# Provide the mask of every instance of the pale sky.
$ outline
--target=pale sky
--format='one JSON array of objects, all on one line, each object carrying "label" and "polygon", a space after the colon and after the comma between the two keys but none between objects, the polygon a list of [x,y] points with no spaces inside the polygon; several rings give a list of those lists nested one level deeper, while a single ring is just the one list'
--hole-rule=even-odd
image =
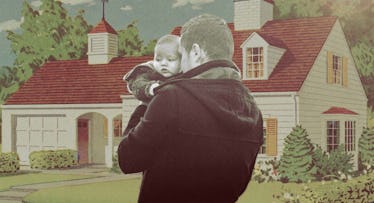
[{"label": "pale sky", "polygon": [[[221,17],[229,22],[233,21],[233,0],[110,0],[106,7],[106,20],[117,30],[123,29],[134,20],[138,21],[138,26],[141,37],[146,43],[151,39],[157,38],[171,31],[173,27],[181,25],[190,18],[203,13],[210,13]],[[20,31],[19,27],[22,21],[21,14],[21,9],[23,0],[1,0],[0,11],[0,66],[7,65],[11,66],[14,61],[14,55],[12,55],[10,48],[10,43],[6,38],[6,30],[12,30],[16,32]],[[84,9],[86,12],[84,16],[87,22],[92,25],[96,25],[100,21],[102,13],[102,7],[101,0],[61,0],[71,16],[75,15],[79,9]],[[36,10],[41,4],[41,0],[28,0]]]}]

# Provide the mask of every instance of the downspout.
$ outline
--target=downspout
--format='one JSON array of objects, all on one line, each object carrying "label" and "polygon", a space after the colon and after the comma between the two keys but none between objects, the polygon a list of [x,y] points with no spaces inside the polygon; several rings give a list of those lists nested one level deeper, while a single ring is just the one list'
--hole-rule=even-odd
[{"label": "downspout", "polygon": [[300,124],[299,117],[299,95],[295,94],[297,93],[292,93],[291,96],[293,98],[294,102],[294,110],[295,116],[294,114],[295,118],[295,126]]}]

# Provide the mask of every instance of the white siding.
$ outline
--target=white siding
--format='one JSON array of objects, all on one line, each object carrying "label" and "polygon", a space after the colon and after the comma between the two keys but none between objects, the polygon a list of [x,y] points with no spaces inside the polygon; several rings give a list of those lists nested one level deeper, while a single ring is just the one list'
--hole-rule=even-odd
[{"label": "white siding", "polygon": [[234,1],[234,22],[235,30],[241,30],[258,29],[262,27],[268,20],[272,20],[273,18],[273,5],[270,3],[266,2],[263,0],[245,0],[241,1]]},{"label": "white siding", "polygon": [[[326,137],[326,127],[324,121],[327,115],[321,113],[333,106],[342,107],[353,111],[359,114],[358,116],[349,116],[357,119],[358,122],[356,127],[357,131],[356,135],[360,135],[362,131],[362,127],[366,125],[367,103],[367,99],[364,91],[356,68],[339,21],[334,26],[315,62],[299,93],[300,97],[300,122],[307,130],[313,142],[321,145],[324,150],[327,147],[324,141]],[[327,51],[331,51],[336,54],[348,58],[348,87],[344,87],[341,85],[331,84],[327,84]],[[344,136],[341,142],[339,143],[344,144]],[[356,143],[358,140],[357,136]]]},{"label": "white siding", "polygon": [[280,48],[272,46],[270,46],[267,48],[267,52],[264,53],[268,56],[266,57],[267,63],[267,77],[269,77],[283,55],[285,51],[285,49]]},{"label": "white siding", "polygon": [[260,26],[264,25],[267,21],[273,20],[273,4],[270,3],[263,0],[261,1],[260,20]]},{"label": "white siding", "polygon": [[[295,103],[294,94],[290,94],[278,95],[270,96],[270,92],[269,95],[258,95],[254,94],[255,100],[263,115],[264,119],[269,118],[277,118],[278,123],[277,148],[277,156],[281,156],[284,144],[284,140],[289,133],[290,133],[292,129],[296,124],[296,117],[297,112],[295,110]],[[259,155],[258,159],[266,158],[266,155]]]}]

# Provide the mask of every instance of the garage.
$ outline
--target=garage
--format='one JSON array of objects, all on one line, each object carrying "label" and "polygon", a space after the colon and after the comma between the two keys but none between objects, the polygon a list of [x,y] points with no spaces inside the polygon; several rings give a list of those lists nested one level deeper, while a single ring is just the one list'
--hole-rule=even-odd
[{"label": "garage", "polygon": [[67,148],[69,139],[68,141],[67,133],[65,128],[66,124],[66,117],[63,115],[55,115],[45,116],[47,115],[40,116],[36,115],[34,116],[19,116],[15,117],[16,123],[16,127],[15,131],[16,135],[16,150],[19,156],[21,164],[28,164],[29,162],[28,156],[32,151],[47,150],[51,150],[62,149]]}]

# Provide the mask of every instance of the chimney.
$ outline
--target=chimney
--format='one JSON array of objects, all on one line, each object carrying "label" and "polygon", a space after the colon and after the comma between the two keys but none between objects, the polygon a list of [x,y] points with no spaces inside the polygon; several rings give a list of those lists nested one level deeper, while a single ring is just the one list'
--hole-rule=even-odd
[{"label": "chimney", "polygon": [[111,60],[113,58],[118,56],[118,34],[107,21],[103,18],[88,34],[88,53],[87,51],[88,58],[88,64],[108,64]]},{"label": "chimney", "polygon": [[273,20],[273,12],[274,0],[234,0],[234,27],[236,31],[242,30],[246,30],[259,29],[268,21]]}]

